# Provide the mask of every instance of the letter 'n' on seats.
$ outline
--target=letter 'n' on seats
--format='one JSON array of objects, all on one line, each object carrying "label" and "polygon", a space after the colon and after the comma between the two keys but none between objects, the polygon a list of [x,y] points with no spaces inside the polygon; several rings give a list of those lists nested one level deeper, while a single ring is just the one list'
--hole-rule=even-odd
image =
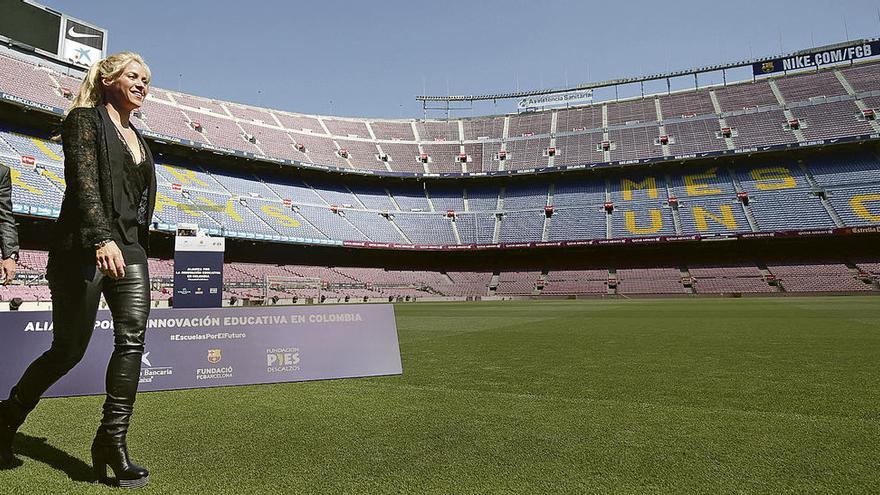
[{"label": "letter 'n' on seats", "polygon": [[719,224],[723,225],[731,230],[737,229],[737,224],[731,206],[727,204],[721,204],[719,207],[721,213],[720,217],[708,211],[704,207],[698,206],[694,206],[691,210],[694,217],[695,225],[698,231],[705,231],[709,229],[707,219],[711,219]]},{"label": "letter 'n' on seats", "polygon": [[750,172],[751,178],[755,181],[757,190],[776,190],[793,188],[797,187],[796,181],[790,170],[782,165],[778,167],[770,167],[756,168]]}]

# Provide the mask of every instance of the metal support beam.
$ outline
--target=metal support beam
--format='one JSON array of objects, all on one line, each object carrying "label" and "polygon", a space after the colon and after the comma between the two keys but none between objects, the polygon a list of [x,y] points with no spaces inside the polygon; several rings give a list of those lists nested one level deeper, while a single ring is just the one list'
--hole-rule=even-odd
[{"label": "metal support beam", "polygon": [[[802,50],[790,53],[759,58],[742,60],[737,62],[707,66],[637,77],[622,78],[578,85],[572,87],[543,89],[528,91],[518,91],[510,93],[475,95],[432,96],[426,95],[416,96],[417,101],[457,101],[470,102],[484,100],[513,99],[591,89],[656,80],[693,75],[702,73],[723,71],[726,69],[743,67],[772,60],[837,49],[874,42],[880,38],[871,38],[851,41]],[[754,74],[752,80],[756,80]]]}]

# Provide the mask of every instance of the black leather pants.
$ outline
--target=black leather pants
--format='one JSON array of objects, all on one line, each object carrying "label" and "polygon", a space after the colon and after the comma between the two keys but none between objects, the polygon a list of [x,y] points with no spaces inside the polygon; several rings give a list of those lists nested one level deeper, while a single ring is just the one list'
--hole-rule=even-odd
[{"label": "black leather pants", "polygon": [[119,445],[124,443],[136,395],[144,346],[145,330],[150,308],[149,276],[146,264],[126,265],[124,278],[115,280],[97,270],[90,277],[91,267],[86,268],[86,277],[77,266],[68,266],[49,276],[53,305],[53,342],[49,350],[39,357],[29,366],[11,394],[26,410],[33,409],[45,391],[81,360],[86,350],[93,331],[100,298],[102,292],[113,317],[115,346],[107,369],[106,382],[106,398],[103,408],[103,417],[96,436],[96,444]]}]

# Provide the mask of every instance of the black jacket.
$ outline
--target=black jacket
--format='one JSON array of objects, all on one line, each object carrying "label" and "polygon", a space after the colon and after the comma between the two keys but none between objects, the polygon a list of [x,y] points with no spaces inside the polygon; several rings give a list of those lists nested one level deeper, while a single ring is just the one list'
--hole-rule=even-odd
[{"label": "black jacket", "polygon": [[[65,178],[67,185],[50,250],[49,270],[57,263],[70,262],[72,256],[93,255],[95,243],[112,238],[112,224],[119,221],[122,202],[125,201],[123,159],[125,151],[105,107],[99,106],[94,108],[78,108],[71,110],[63,122],[61,135],[64,153]],[[142,226],[138,234],[141,243],[149,255],[149,242],[148,229],[155,205],[156,191],[155,168],[152,155],[146,142],[138,131],[134,129],[144,148],[151,177],[148,188],[147,224]]]},{"label": "black jacket", "polygon": [[19,251],[19,243],[17,230],[12,210],[11,193],[12,189],[11,184],[11,174],[10,169],[6,165],[0,164],[0,252],[4,259]]}]

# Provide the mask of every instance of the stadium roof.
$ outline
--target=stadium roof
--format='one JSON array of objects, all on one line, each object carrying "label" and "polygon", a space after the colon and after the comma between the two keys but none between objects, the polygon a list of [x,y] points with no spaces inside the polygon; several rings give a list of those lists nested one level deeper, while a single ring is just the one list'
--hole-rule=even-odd
[{"label": "stadium roof", "polygon": [[725,71],[729,69],[751,66],[775,60],[793,57],[877,42],[880,38],[869,38],[849,41],[801,50],[784,54],[727,63],[635,77],[621,78],[589,83],[563,88],[555,88],[492,94],[439,96],[422,95],[416,96],[416,100],[424,102],[468,102],[490,100],[497,100],[521,98],[562,93],[651,81],[693,75],[710,72]]}]

